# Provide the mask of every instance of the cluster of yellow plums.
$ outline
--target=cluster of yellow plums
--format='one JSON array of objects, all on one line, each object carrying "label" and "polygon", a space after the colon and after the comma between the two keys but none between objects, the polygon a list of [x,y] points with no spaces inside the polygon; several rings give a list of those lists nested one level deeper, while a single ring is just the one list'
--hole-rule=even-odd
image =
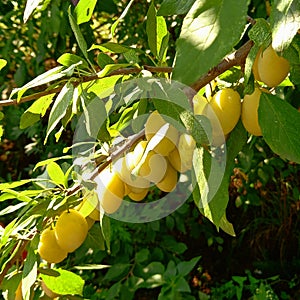
[{"label": "cluster of yellow plums", "polygon": [[170,192],[175,189],[178,179],[178,172],[183,173],[192,168],[193,153],[196,146],[195,141],[192,136],[186,133],[180,133],[174,126],[169,123],[155,110],[149,116],[145,124],[145,135],[146,139],[140,141],[128,152],[103,171],[94,179],[97,184],[97,192],[99,199],[99,210],[103,209],[105,213],[111,214],[117,211],[126,195],[133,201],[142,201],[147,195],[151,186],[155,185],[163,192]]},{"label": "cluster of yellow plums", "polygon": [[86,201],[92,201],[86,196],[78,207],[66,210],[58,216],[54,223],[41,232],[38,248],[38,252],[41,258],[49,263],[58,263],[64,260],[68,254],[74,251],[81,246],[84,241],[93,222],[100,220],[101,211],[108,214],[116,212],[120,206],[125,196],[127,196],[134,201],[140,201],[145,198],[151,185],[155,185],[164,192],[170,192],[175,189],[178,179],[178,172],[183,173],[192,168],[192,160],[193,154],[196,144],[192,136],[186,133],[181,133],[173,126],[169,123],[155,110],[149,116],[145,125],[145,134],[146,140],[139,141],[130,151],[103,170],[94,179],[96,185],[96,193],[98,200],[96,205],[91,203],[95,207],[88,216],[84,216],[81,210]]},{"label": "cluster of yellow plums", "polygon": [[38,247],[38,252],[41,258],[50,263],[58,263],[62,261],[67,257],[68,253],[74,252],[78,248],[82,245],[87,235],[89,227],[88,223],[86,219],[80,212],[75,209],[68,209],[61,214],[57,219],[55,224],[48,227],[42,231]]},{"label": "cluster of yellow plums", "polygon": [[[209,99],[197,95],[193,100],[195,114],[206,116],[210,121],[212,126],[212,139],[211,144],[215,146],[219,146],[224,142],[224,138],[233,130],[240,118],[246,130],[251,134],[257,136],[261,136],[262,132],[258,120],[258,110],[261,93],[270,91],[257,85],[254,91],[251,95],[245,95],[242,101],[238,92],[237,92],[231,88],[225,88],[218,91]],[[254,77],[257,82],[261,82],[269,88],[278,86],[288,75],[290,69],[289,62],[284,58],[278,55],[271,46],[271,45],[264,50],[260,48],[253,65],[253,71]]]}]

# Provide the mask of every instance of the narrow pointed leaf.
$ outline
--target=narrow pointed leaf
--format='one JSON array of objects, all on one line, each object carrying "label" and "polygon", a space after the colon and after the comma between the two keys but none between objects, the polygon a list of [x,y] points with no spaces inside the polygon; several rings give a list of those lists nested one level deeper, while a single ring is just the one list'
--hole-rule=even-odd
[{"label": "narrow pointed leaf", "polygon": [[26,23],[28,19],[33,12],[39,5],[42,1],[40,0],[27,0],[27,1],[24,13],[23,18],[24,23]]},{"label": "narrow pointed leaf", "polygon": [[161,60],[164,57],[160,57],[160,52],[162,44],[164,37],[168,35],[167,27],[165,22],[164,17],[156,15],[156,10],[153,2],[151,2],[147,15],[147,20],[146,29],[148,37],[148,44],[152,53]]},{"label": "narrow pointed leaf", "polygon": [[58,66],[38,76],[31,81],[24,85],[23,87],[14,89],[10,95],[11,99],[13,95],[17,94],[17,100],[19,101],[23,95],[27,90],[37,86],[42,86],[40,85],[46,84],[55,80],[61,79],[63,77],[67,75],[62,71],[66,68],[63,66]]},{"label": "narrow pointed leaf", "polygon": [[74,90],[74,86],[69,82],[65,84],[65,85],[61,91],[58,95],[50,112],[48,124],[46,137],[44,143],[44,145],[47,141],[49,135],[64,116],[66,113],[67,108],[71,103]]}]

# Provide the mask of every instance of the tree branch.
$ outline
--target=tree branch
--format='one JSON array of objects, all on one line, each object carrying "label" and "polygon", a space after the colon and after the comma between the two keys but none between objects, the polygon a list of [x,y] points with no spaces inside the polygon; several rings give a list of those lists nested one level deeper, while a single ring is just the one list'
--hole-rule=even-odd
[{"label": "tree branch", "polygon": [[[211,69],[208,73],[204,75],[198,80],[190,86],[195,90],[198,91],[212,80],[221,74],[225,71],[234,66],[244,66],[245,60],[250,50],[253,45],[253,41],[248,41],[236,51],[229,55],[219,64],[215,67]],[[149,71],[153,73],[171,73],[174,69],[171,67],[158,67],[145,65],[142,69],[137,67],[120,69],[112,72],[106,76],[121,75],[125,75],[137,73],[141,72],[143,69]],[[0,107],[15,105],[37,99],[43,96],[55,93],[59,93],[63,87],[58,87],[56,88],[40,92],[27,96],[21,98],[18,103],[16,99],[8,100],[4,100],[0,101]],[[76,86],[83,82],[87,82],[102,78],[96,75],[86,76],[79,79],[73,83]]]},{"label": "tree branch", "polygon": [[198,91],[207,84],[227,70],[234,66],[239,66],[243,67],[245,63],[246,58],[253,45],[253,41],[249,40],[242,46],[237,50],[231,54],[226,57],[222,62],[215,67],[211,69],[208,73],[204,75],[198,80],[190,86],[195,90]]}]

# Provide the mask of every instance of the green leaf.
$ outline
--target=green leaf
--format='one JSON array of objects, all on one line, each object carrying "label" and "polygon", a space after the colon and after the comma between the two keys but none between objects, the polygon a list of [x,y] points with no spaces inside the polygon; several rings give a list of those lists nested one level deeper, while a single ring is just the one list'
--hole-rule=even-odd
[{"label": "green leaf", "polygon": [[177,267],[178,273],[179,274],[182,276],[185,276],[189,274],[196,265],[200,259],[201,257],[202,256],[198,256],[193,258],[189,261],[185,261],[178,263]]},{"label": "green leaf", "polygon": [[77,24],[81,24],[89,21],[93,13],[97,0],[91,0],[89,1],[79,1],[75,8],[74,12],[75,14],[75,19]]},{"label": "green leaf", "polygon": [[26,6],[24,12],[23,18],[23,22],[26,23],[28,19],[33,12],[39,5],[41,2],[41,0],[27,0]]},{"label": "green leaf", "polygon": [[219,225],[220,228],[225,232],[230,235],[234,237],[236,236],[233,225],[227,220],[226,213],[225,213],[221,219]]},{"label": "green leaf", "polygon": [[102,233],[103,236],[109,253],[110,253],[110,245],[111,233],[110,218],[103,214],[101,217],[100,222]]},{"label": "green leaf", "polygon": [[128,46],[123,45],[116,43],[111,42],[107,42],[100,45],[97,45],[93,44],[89,50],[89,51],[91,50],[98,49],[104,52],[108,52],[115,53],[119,54],[124,53],[132,49],[136,49]]},{"label": "green leaf", "polygon": [[112,129],[116,130],[120,132],[129,125],[133,118],[137,108],[138,104],[139,103],[134,103],[133,105],[129,107],[124,109],[117,122],[110,127],[110,129]]},{"label": "green leaf", "polygon": [[76,266],[73,268],[80,270],[100,270],[112,267],[109,265],[93,264],[89,264],[89,265]]},{"label": "green leaf", "polygon": [[150,5],[149,9],[147,13],[147,19],[146,28],[148,39],[148,44],[152,53],[158,58],[161,60],[164,60],[165,50],[161,57],[160,52],[161,49],[163,38],[168,35],[168,33],[166,23],[164,17],[160,16],[156,16],[156,10],[153,1],[152,1]]},{"label": "green leaf", "polygon": [[135,261],[139,263],[141,263],[145,261],[149,258],[150,252],[148,249],[143,249],[141,250],[135,254]]},{"label": "green leaf", "polygon": [[177,271],[175,263],[172,259],[171,261],[169,261],[166,269],[163,275],[163,278],[167,280],[171,280],[177,275]]},{"label": "green leaf", "polygon": [[1,183],[0,186],[0,190],[10,189],[14,189],[15,188],[26,184],[31,183],[35,180],[31,179],[23,179],[23,180],[11,182],[9,183]]},{"label": "green leaf", "polygon": [[104,280],[110,281],[113,280],[118,280],[120,279],[129,272],[130,268],[130,264],[127,264],[117,263],[113,265],[112,265],[110,269],[108,271],[104,277]]},{"label": "green leaf", "polygon": [[175,287],[176,291],[184,292],[189,293],[191,292],[191,290],[188,283],[183,277],[179,277],[179,278],[175,280]]},{"label": "green leaf", "polygon": [[[226,145],[226,161],[225,168],[221,165],[219,166],[218,161],[213,159],[208,152],[201,148],[196,149],[193,160],[195,176],[194,180],[196,180],[197,184],[195,189],[193,192],[193,197],[196,204],[204,215],[218,228],[219,228],[223,221],[221,221],[225,213],[229,198],[228,186],[234,165],[235,158],[241,150],[247,140],[247,134],[240,121],[231,133]],[[218,181],[222,178],[221,182]]]},{"label": "green leaf", "polygon": [[248,7],[248,0],[242,0],[238,1],[232,0],[196,0],[183,22],[181,33],[176,45],[177,52],[173,75],[173,79],[177,80],[185,84],[190,84],[194,82],[216,65],[230,52],[240,39],[245,27]]},{"label": "green leaf", "polygon": [[97,73],[98,77],[101,78],[106,76],[112,72],[117,70],[131,66],[131,64],[127,64],[123,63],[125,64],[110,64],[105,66],[101,71]]},{"label": "green leaf", "polygon": [[7,62],[5,59],[0,59],[0,70],[4,68],[6,66]]},{"label": "green leaf", "polygon": [[[98,135],[102,125],[105,124],[106,118],[107,120],[107,115],[105,107],[103,100],[97,97],[96,97],[90,102],[86,98],[84,94],[81,97],[81,103],[83,108],[84,118],[83,123],[85,126],[86,131],[89,136],[96,138]],[[85,103],[90,103],[88,104]]]},{"label": "green leaf", "polygon": [[45,96],[44,96],[35,101],[22,115],[20,119],[20,129],[24,129],[30,126],[39,121],[41,116],[44,116],[47,110],[52,102],[55,95],[56,94],[50,94]]},{"label": "green leaf", "polygon": [[129,10],[129,9],[134,1],[135,0],[130,0],[128,4],[118,19],[112,24],[111,29],[111,35],[114,36],[115,30],[118,25],[125,17]]},{"label": "green leaf", "polygon": [[97,62],[100,67],[101,68],[103,69],[106,65],[113,64],[114,64],[114,62],[112,58],[108,55],[104,53],[100,52],[97,57]]},{"label": "green leaf", "polygon": [[158,262],[154,261],[147,265],[143,270],[146,276],[146,278],[149,278],[154,275],[163,274],[165,270],[165,269],[164,265],[160,262]]},{"label": "green leaf", "polygon": [[14,197],[14,198],[24,202],[30,202],[32,199],[26,195],[27,191],[21,191],[21,192],[13,190],[7,189],[5,189],[4,192],[7,192],[15,196]]},{"label": "green leaf", "polygon": [[[24,265],[22,277],[22,294],[25,295],[28,293],[30,293],[30,289],[36,281],[37,277],[37,255],[36,255],[34,250],[30,247],[29,246],[26,258]],[[38,237],[36,235],[35,239],[36,241]]]},{"label": "green leaf", "polygon": [[157,15],[164,16],[175,15],[186,14],[190,9],[195,1],[193,0],[164,0],[161,5],[157,13]]},{"label": "green leaf", "polygon": [[65,188],[66,186],[64,173],[60,167],[56,162],[52,161],[47,165],[46,169],[50,178],[54,183],[58,185],[63,185]]},{"label": "green leaf", "polygon": [[248,34],[250,39],[256,44],[259,46],[264,45],[262,46],[266,47],[270,44],[271,40],[271,29],[269,23],[264,19],[257,19],[256,22],[252,28],[250,29]]},{"label": "green leaf", "polygon": [[[4,277],[0,287],[2,293],[7,293],[6,295],[6,299],[9,300],[15,300],[16,298],[16,297],[15,293],[21,280],[22,280],[22,272],[20,271],[18,272],[11,272],[9,275]],[[3,299],[5,298],[3,297],[2,297]]]},{"label": "green leaf", "polygon": [[100,98],[104,98],[111,95],[114,90],[114,87],[117,83],[122,77],[122,75],[115,75],[107,77],[106,77],[96,80],[93,82],[88,83],[84,83],[82,84],[83,88],[85,88],[87,93],[93,93],[99,97]]},{"label": "green leaf", "polygon": [[[154,104],[156,109],[158,110],[160,114],[170,117],[170,124],[172,120],[178,122],[174,124],[180,131],[179,125],[182,124],[186,130],[190,132],[198,145],[201,145],[207,141],[207,134],[206,136],[207,128],[210,126],[207,118],[202,116],[195,116],[191,111],[189,105],[186,109],[172,102],[158,99],[153,99]],[[180,98],[187,100],[186,96],[178,91],[178,95],[183,97]]]},{"label": "green leaf", "polygon": [[[69,20],[71,27],[76,39],[80,49],[82,52],[85,58],[89,63],[92,68],[93,68],[93,64],[90,61],[88,57],[87,49],[87,45],[85,40],[79,27],[76,21],[72,15],[71,11],[71,7],[70,5],[68,10]],[[87,1],[83,1],[81,2],[85,2]]]},{"label": "green leaf", "polygon": [[73,95],[74,89],[73,83],[67,82],[62,89],[58,95],[54,103],[50,112],[47,129],[47,132],[44,144],[46,144],[49,135],[64,116],[66,114],[67,108],[71,103]]},{"label": "green leaf", "polygon": [[300,119],[300,113],[288,103],[274,95],[265,93],[261,94],[258,112],[259,122],[265,140],[272,150],[282,158],[298,163],[300,163],[300,141],[299,137]]},{"label": "green leaf", "polygon": [[39,167],[46,165],[47,165],[51,162],[52,162],[63,159],[71,159],[74,157],[70,155],[64,155],[66,156],[57,157],[49,158],[49,159],[38,162],[35,166],[34,169],[35,170]]},{"label": "green leaf", "polygon": [[[87,69],[88,67],[88,63],[81,57],[74,54],[68,53],[64,53],[64,54],[60,56],[57,60],[57,62],[66,67],[69,67],[73,65],[80,65],[78,66],[82,69]],[[80,2],[82,2],[81,0]]]},{"label": "green leaf", "polygon": [[105,249],[105,241],[100,227],[98,222],[98,226],[92,226],[91,229],[89,229],[87,237],[85,241],[85,244],[91,248],[96,250],[100,250],[104,251]]},{"label": "green leaf", "polygon": [[67,73],[63,72],[66,68],[63,66],[58,66],[38,76],[31,81],[26,84],[22,87],[13,89],[12,93],[10,95],[10,100],[17,92],[17,101],[21,100],[20,99],[27,90],[34,87],[46,84],[52,81],[57,80],[67,75],[65,74]]},{"label": "green leaf", "polygon": [[1,216],[5,215],[10,214],[18,210],[28,204],[26,202],[22,202],[20,203],[19,203],[15,205],[11,205],[7,206],[2,210],[0,212],[0,216]]},{"label": "green leaf", "polygon": [[274,0],[272,4],[272,8],[270,18],[270,22],[272,30],[272,46],[275,51],[281,52],[289,46],[297,32],[300,27],[300,4],[299,0],[284,0],[286,1],[278,0]]},{"label": "green leaf", "polygon": [[107,300],[111,300],[116,299],[116,298],[119,294],[122,286],[122,282],[120,281],[117,282],[110,287],[107,293],[106,298]]},{"label": "green leaf", "polygon": [[78,275],[72,272],[66,270],[53,268],[52,271],[58,272],[56,276],[52,276],[41,273],[40,275],[42,279],[45,283],[47,287],[55,293],[62,295],[78,295],[82,296],[84,284],[84,280]]}]

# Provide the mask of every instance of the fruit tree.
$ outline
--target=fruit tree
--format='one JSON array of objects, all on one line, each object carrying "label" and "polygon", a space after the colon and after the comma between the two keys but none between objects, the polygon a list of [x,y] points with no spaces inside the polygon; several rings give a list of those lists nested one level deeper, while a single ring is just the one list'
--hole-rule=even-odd
[{"label": "fruit tree", "polygon": [[[236,237],[235,226],[227,212],[230,180],[240,153],[250,151],[258,140],[263,140],[274,155],[291,164],[300,164],[300,97],[300,2],[296,0],[278,0],[268,1],[230,0],[96,1],[26,0],[21,3],[4,1],[0,6],[5,12],[0,22],[6,33],[0,60],[0,68],[5,81],[1,87],[0,136],[3,142],[11,133],[7,128],[15,128],[31,137],[33,142],[22,152],[31,153],[39,152],[42,159],[27,167],[25,175],[8,177],[1,174],[0,192],[1,216],[7,216],[9,221],[0,228],[0,285],[5,299],[83,299],[93,289],[96,299],[133,299],[136,289],[161,287],[157,299],[181,299],[182,295],[191,293],[185,277],[197,264],[201,257],[182,262],[171,259],[167,268],[158,262],[143,266],[147,256],[152,255],[149,245],[129,263],[121,258],[117,264],[111,263],[113,238],[117,226],[121,227],[123,223],[152,224],[175,213],[187,202],[197,209],[197,213],[211,222],[216,230]],[[94,270],[93,276],[103,269],[108,269],[103,282],[94,282],[86,288],[86,270]],[[23,40],[18,39],[17,24],[21,24],[27,38]],[[160,272],[151,268],[163,268],[165,277],[154,276]],[[117,278],[115,284],[106,287],[111,278]]]}]

